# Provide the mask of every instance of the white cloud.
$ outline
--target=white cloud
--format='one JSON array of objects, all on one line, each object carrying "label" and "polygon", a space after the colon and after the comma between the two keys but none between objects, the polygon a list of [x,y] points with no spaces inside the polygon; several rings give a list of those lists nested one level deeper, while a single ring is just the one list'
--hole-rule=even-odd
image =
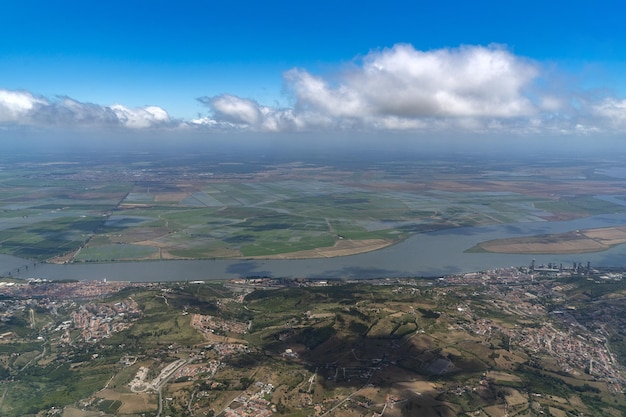
[{"label": "white cloud", "polygon": [[361,100],[369,104],[376,114],[387,114],[412,117],[437,116],[454,116],[509,117],[532,114],[535,110],[530,100],[523,95],[523,89],[539,74],[535,67],[497,46],[487,48],[474,46],[425,52],[417,51],[410,45],[397,45],[392,48],[370,54],[365,58],[362,72],[348,81],[348,89],[359,92]]},{"label": "white cloud", "polygon": [[[58,126],[62,127],[73,126],[89,126],[118,125],[119,122],[112,110],[109,108],[90,103],[82,103],[67,97],[63,97],[53,101],[48,101],[29,112],[29,119],[30,123],[42,126]],[[24,124],[22,120],[15,121],[20,124]]]},{"label": "white cloud", "polygon": [[[296,107],[304,111],[316,111],[334,117],[355,117],[360,118],[370,114],[369,104],[363,95],[364,91],[358,86],[352,86],[344,84],[334,88],[330,87],[327,82],[320,78],[312,75],[305,71],[295,69],[289,71],[284,75],[289,88],[293,90],[297,100]],[[346,80],[352,84],[351,80]]]},{"label": "white cloud", "polygon": [[262,106],[255,101],[228,95],[200,99],[211,108],[215,120],[241,124],[256,130],[302,130],[320,128],[428,129],[438,129],[442,121],[462,129],[487,125],[486,119],[507,119],[533,116],[543,106],[558,106],[556,99],[546,98],[539,107],[524,92],[540,73],[537,65],[516,56],[499,46],[466,46],[455,49],[444,49],[424,52],[415,50],[411,45],[399,44],[392,48],[372,52],[364,57],[360,65],[341,74],[337,80],[331,81],[301,69],[292,69],[284,74],[286,85],[294,99],[293,109],[274,109]]},{"label": "white cloud", "polygon": [[214,119],[208,118],[202,118],[194,119],[193,123],[200,125],[221,127],[226,128],[230,127],[249,128],[266,131],[274,131],[293,130],[304,126],[299,126],[299,121],[295,118],[293,109],[277,109],[261,105],[253,100],[245,99],[230,95],[225,94],[214,97],[202,97],[197,99],[211,108]]},{"label": "white cloud", "polygon": [[534,135],[540,134],[559,135],[623,132],[626,128],[626,99],[593,96],[574,83],[564,86],[564,78],[554,78],[554,69],[515,55],[500,45],[463,47],[428,51],[417,51],[410,45],[400,44],[390,48],[373,52],[334,77],[315,75],[303,69],[292,69],[284,73],[286,89],[292,99],[291,108],[274,108],[263,106],[253,100],[227,95],[199,99],[213,110],[210,119],[218,127],[235,126],[239,129],[271,131],[332,129],[405,130],[437,132],[468,132]]},{"label": "white cloud", "polygon": [[619,100],[614,98],[607,98],[598,103],[593,105],[592,108],[593,113],[603,119],[615,128],[626,128],[626,99]]},{"label": "white cloud", "polygon": [[240,123],[255,126],[262,120],[261,108],[258,103],[252,100],[243,99],[235,96],[227,95],[222,95],[210,100],[210,104],[214,113],[221,119],[230,121],[234,123]]},{"label": "white cloud", "polygon": [[373,51],[331,76],[314,74],[305,69],[295,68],[284,72],[285,90],[291,101],[287,107],[266,106],[253,99],[227,94],[197,99],[209,108],[208,113],[187,121],[172,119],[164,108],[157,106],[129,107],[119,103],[109,106],[83,102],[67,97],[44,98],[27,91],[0,90],[0,127],[13,125],[52,126],[121,127],[136,129],[171,127],[221,131],[244,130],[269,132],[331,130],[401,130],[435,132],[483,132],[556,135],[622,132],[626,131],[626,99],[588,92],[574,83],[575,77],[564,77],[538,63],[516,55],[502,46],[466,46],[426,51],[420,51],[407,44],[399,44],[390,48]]},{"label": "white cloud", "polygon": [[59,97],[53,100],[37,97],[29,92],[0,89],[0,123],[21,125],[73,127],[78,126],[119,126],[131,128],[145,128],[175,124],[163,108],[156,106],[149,106],[131,109],[122,105],[104,106],[96,104],[80,102],[68,97]]},{"label": "white cloud", "polygon": [[136,108],[132,109],[119,104],[115,104],[110,107],[116,116],[118,121],[125,127],[134,128],[147,128],[160,125],[164,125],[171,121],[167,112],[159,106],[149,106],[141,108]]},{"label": "white cloud", "polygon": [[14,122],[27,117],[34,109],[41,105],[48,105],[49,103],[45,100],[35,97],[31,93],[24,91],[13,91],[0,89],[0,122]]}]

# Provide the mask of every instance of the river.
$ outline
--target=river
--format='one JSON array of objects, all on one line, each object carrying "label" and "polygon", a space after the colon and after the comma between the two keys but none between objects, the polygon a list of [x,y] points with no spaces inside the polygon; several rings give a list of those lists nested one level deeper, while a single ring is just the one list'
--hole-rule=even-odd
[{"label": "river", "polygon": [[499,267],[529,265],[534,258],[537,264],[550,263],[570,265],[574,262],[590,262],[594,265],[611,266],[626,266],[626,243],[602,252],[570,255],[521,255],[486,253],[464,253],[479,242],[493,239],[541,234],[561,233],[572,230],[626,225],[626,213],[621,213],[560,222],[532,222],[452,229],[416,235],[400,243],[374,252],[335,258],[292,260],[205,260],[183,261],[179,260],[105,263],[81,263],[61,265],[47,264],[35,264],[31,261],[0,254],[0,275],[10,275],[22,278],[34,277],[54,280],[65,279],[89,280],[102,279],[137,282],[183,280],[207,280],[257,276],[280,277],[299,277],[329,279],[345,278],[350,279],[362,279],[384,277],[442,276],[448,274],[481,270]]}]

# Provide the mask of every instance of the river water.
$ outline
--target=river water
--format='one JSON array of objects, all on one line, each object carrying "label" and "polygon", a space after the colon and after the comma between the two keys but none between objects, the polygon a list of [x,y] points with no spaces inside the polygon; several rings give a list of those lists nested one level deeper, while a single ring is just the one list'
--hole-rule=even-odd
[{"label": "river water", "polygon": [[102,279],[139,282],[144,281],[205,280],[257,276],[280,277],[298,277],[332,279],[342,278],[357,279],[388,277],[442,276],[448,274],[481,270],[499,267],[529,265],[534,258],[537,264],[546,263],[561,263],[568,266],[575,262],[590,262],[594,265],[611,266],[626,266],[626,243],[602,252],[570,255],[520,255],[485,253],[465,253],[466,250],[483,241],[500,238],[567,232],[572,230],[626,225],[626,213],[621,213],[560,222],[529,222],[479,227],[451,229],[416,235],[396,245],[372,252],[344,257],[298,260],[234,260],[158,261],[72,264],[63,265],[41,264],[10,256],[0,255],[0,276],[10,274],[20,278],[36,277],[54,280],[65,279],[89,280]]}]

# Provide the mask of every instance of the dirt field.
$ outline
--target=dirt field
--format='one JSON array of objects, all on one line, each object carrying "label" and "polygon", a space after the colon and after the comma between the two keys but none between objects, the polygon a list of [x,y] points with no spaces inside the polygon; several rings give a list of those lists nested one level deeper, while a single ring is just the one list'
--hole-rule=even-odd
[{"label": "dirt field", "polygon": [[487,378],[491,379],[495,381],[516,382],[521,382],[521,380],[518,376],[511,374],[499,371],[488,371],[487,374]]},{"label": "dirt field", "polygon": [[151,394],[137,393],[125,394],[116,392],[106,388],[98,393],[98,397],[110,400],[118,400],[122,402],[122,405],[117,412],[119,414],[133,414],[143,412],[150,410],[154,410],[157,408],[156,399],[156,395]]},{"label": "dirt field", "polygon": [[436,391],[437,387],[436,383],[432,382],[424,381],[407,381],[405,382],[401,382],[393,384],[394,388],[400,391],[409,390],[415,393],[423,394],[424,393],[431,393]]},{"label": "dirt field", "polygon": [[168,192],[163,192],[155,193],[154,201],[160,203],[169,202],[173,202],[177,203],[190,196],[193,191]]},{"label": "dirt field", "polygon": [[377,250],[383,248],[392,244],[393,243],[383,239],[369,239],[365,240],[339,240],[333,247],[327,248],[319,248],[310,250],[294,252],[276,255],[257,257],[260,259],[281,259],[324,258],[353,255]]},{"label": "dirt field", "polygon": [[615,245],[619,244],[626,243],[626,226],[582,230],[559,234],[494,240],[480,243],[476,246],[488,252],[503,253],[530,254],[569,254],[595,252],[606,250]]},{"label": "dirt field", "polygon": [[101,416],[101,412],[89,411],[84,411],[77,408],[71,407],[66,407],[63,411],[62,417],[97,417]]},{"label": "dirt field", "polygon": [[166,236],[169,232],[168,228],[160,227],[134,227],[131,234],[120,235],[111,238],[111,243],[131,243],[150,246],[158,246],[158,242],[154,240],[163,236]]},{"label": "dirt field", "polygon": [[549,407],[549,411],[552,416],[557,417],[567,417],[567,413],[564,411],[560,409],[553,407]]},{"label": "dirt field", "polygon": [[[249,257],[253,259],[298,259],[325,258],[351,255],[373,251],[383,248],[392,244],[392,242],[382,239],[367,239],[365,240],[340,240],[334,246],[314,249],[267,256]],[[157,247],[161,249],[160,255],[155,255],[163,259],[183,259],[168,252],[170,245],[156,240],[142,240],[133,242],[134,244],[146,246]],[[224,249],[218,252],[214,250],[210,251],[213,257],[236,257],[241,256],[240,253],[234,250]]]},{"label": "dirt field", "polygon": [[499,356],[493,360],[498,367],[502,369],[513,370],[517,365],[517,364],[525,362],[525,359],[514,353],[509,352],[505,350],[500,349],[495,351]]},{"label": "dirt field", "polygon": [[528,396],[515,389],[510,388],[506,388],[505,391],[506,392],[505,397],[507,404],[511,407],[518,407],[528,403]]},{"label": "dirt field", "polygon": [[498,241],[481,244],[482,248],[490,252],[503,253],[532,254],[569,254],[602,251],[608,249],[608,246],[602,244],[590,239],[565,240],[557,242],[547,242],[535,241],[532,237],[521,241],[517,239],[511,241],[503,242]]},{"label": "dirt field", "polygon": [[590,229],[582,231],[583,234],[589,238],[600,241],[608,245],[614,245],[624,243],[626,242],[626,226],[622,226],[620,227],[615,227],[594,229]]},{"label": "dirt field", "polygon": [[498,404],[487,407],[484,408],[485,413],[491,417],[502,417],[506,415],[507,415],[505,405],[503,404]]}]

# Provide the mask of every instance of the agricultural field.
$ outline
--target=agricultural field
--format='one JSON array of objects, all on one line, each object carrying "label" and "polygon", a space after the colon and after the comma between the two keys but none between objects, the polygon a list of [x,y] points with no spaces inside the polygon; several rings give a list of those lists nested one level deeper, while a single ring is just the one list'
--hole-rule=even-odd
[{"label": "agricultural field", "polygon": [[[137,155],[100,157],[95,163],[77,157],[73,160],[58,160],[51,155],[39,161],[4,161],[0,171],[0,253],[46,262],[96,262],[165,259],[264,258],[286,259],[342,256],[375,250],[394,244],[414,234],[449,228],[582,218],[593,215],[623,212],[624,180],[596,174],[592,162],[573,166],[534,161],[531,168],[526,162],[513,163],[506,170],[498,160],[442,160],[419,157],[404,162],[377,157],[354,162],[313,159],[307,162],[246,160],[246,155],[225,162],[216,156],[182,156],[168,160]],[[613,195],[613,200],[597,198],[598,194]]]}]

